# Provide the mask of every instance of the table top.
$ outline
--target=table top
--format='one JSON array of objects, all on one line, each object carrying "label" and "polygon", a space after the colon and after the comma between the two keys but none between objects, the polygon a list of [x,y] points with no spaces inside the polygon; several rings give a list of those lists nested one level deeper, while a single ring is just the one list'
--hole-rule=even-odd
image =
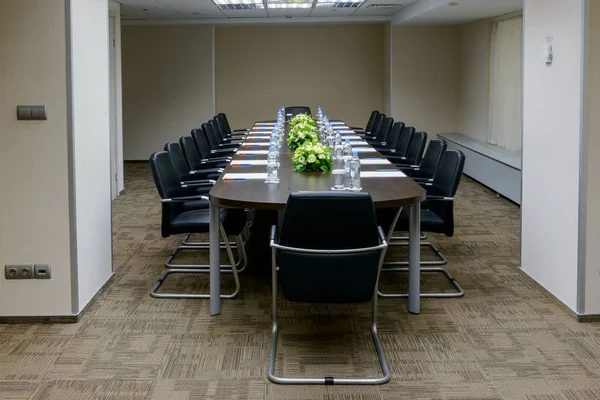
[{"label": "table top", "polygon": [[[261,209],[280,210],[284,209],[290,193],[302,191],[330,191],[332,184],[331,172],[297,172],[293,170],[292,156],[293,152],[287,148],[287,144],[284,140],[280,149],[280,167],[278,172],[279,184],[267,183],[261,179],[252,179],[241,181],[224,181],[223,176],[228,173],[266,173],[266,165],[255,165],[243,167],[229,165],[213,187],[209,194],[212,203],[220,207]],[[370,193],[376,208],[409,206],[425,200],[426,193],[423,188],[408,177],[402,178],[361,178],[362,191]],[[389,165],[361,165],[361,171],[375,171],[379,169],[391,169],[396,167]],[[266,160],[267,155],[260,155],[249,157],[235,155],[232,160]],[[359,158],[386,158],[377,152],[358,153]],[[269,148],[263,146],[264,151]]]}]

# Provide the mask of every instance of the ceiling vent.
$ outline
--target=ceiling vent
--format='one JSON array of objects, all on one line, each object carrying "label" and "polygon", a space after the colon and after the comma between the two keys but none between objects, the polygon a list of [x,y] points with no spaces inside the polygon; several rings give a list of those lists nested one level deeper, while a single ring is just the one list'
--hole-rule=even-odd
[{"label": "ceiling vent", "polygon": [[398,8],[401,6],[398,4],[371,4],[366,8]]}]

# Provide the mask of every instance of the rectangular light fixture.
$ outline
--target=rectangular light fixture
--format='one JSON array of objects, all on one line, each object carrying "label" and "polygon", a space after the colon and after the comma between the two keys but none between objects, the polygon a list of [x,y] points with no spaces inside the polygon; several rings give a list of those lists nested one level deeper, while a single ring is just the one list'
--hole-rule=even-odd
[{"label": "rectangular light fixture", "polygon": [[263,9],[264,7],[262,0],[213,0],[216,5],[222,10],[235,10],[256,9]]},{"label": "rectangular light fixture", "polygon": [[267,8],[274,9],[288,9],[307,8],[311,8],[314,0],[267,0]]},{"label": "rectangular light fixture", "polygon": [[360,6],[364,1],[365,0],[346,1],[324,0],[317,0],[316,8],[317,7],[323,7],[346,8],[356,8]]}]

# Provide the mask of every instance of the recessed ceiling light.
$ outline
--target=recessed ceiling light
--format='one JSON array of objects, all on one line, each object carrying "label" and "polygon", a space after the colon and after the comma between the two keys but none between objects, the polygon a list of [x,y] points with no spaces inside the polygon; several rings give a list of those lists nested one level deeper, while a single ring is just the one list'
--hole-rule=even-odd
[{"label": "recessed ceiling light", "polygon": [[454,7],[452,6],[457,6],[461,3],[457,2],[452,2],[448,3],[448,5]]},{"label": "recessed ceiling light", "polygon": [[267,0],[267,8],[277,9],[281,9],[306,8],[311,8],[313,1],[311,0]]},{"label": "recessed ceiling light", "polygon": [[255,9],[263,9],[264,7],[262,0],[212,0],[220,9],[225,10],[234,10]]},{"label": "recessed ceiling light", "polygon": [[356,8],[360,6],[364,1],[364,0],[345,1],[325,0],[317,0],[316,8],[317,7],[323,7],[346,8]]}]

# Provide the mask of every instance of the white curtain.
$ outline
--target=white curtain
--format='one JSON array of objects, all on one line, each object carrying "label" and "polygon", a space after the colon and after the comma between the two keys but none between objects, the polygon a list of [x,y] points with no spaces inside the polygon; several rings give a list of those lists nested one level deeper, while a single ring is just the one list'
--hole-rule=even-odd
[{"label": "white curtain", "polygon": [[522,17],[492,22],[492,29],[490,95],[490,120],[488,138],[488,142],[503,147],[512,151],[521,151],[522,137]]}]

